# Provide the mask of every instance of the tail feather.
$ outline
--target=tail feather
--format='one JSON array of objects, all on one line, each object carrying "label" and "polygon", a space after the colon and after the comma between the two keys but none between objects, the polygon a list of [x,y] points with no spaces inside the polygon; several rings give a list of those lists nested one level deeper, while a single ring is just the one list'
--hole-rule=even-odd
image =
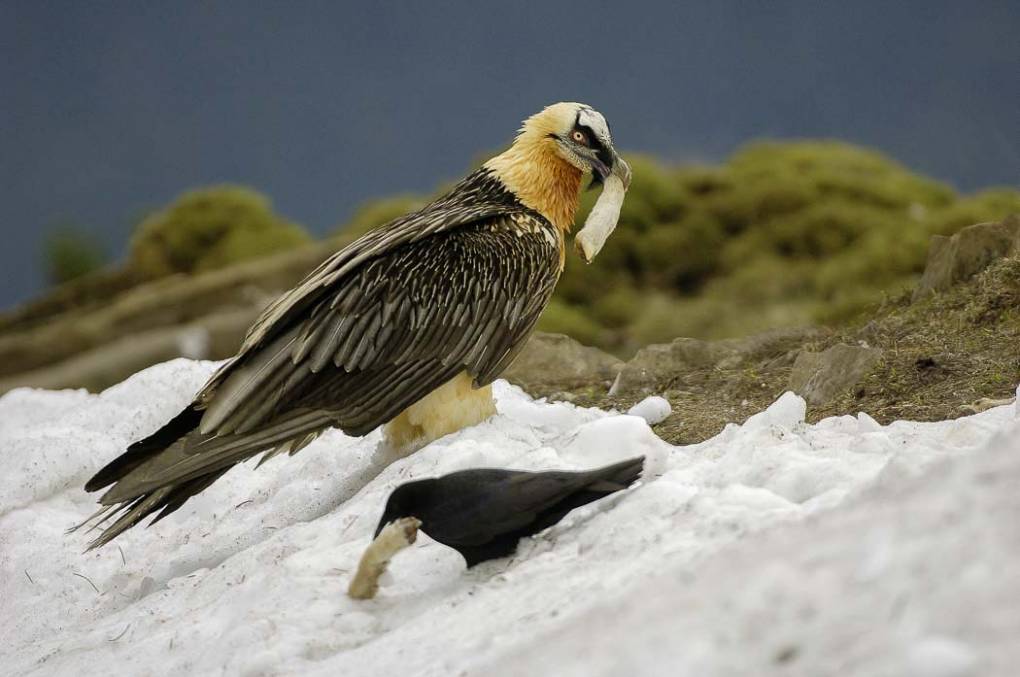
[{"label": "tail feather", "polygon": [[64,532],[68,534],[74,533],[83,527],[91,523],[93,523],[85,533],[89,533],[110,519],[113,513],[117,512],[117,506],[112,506],[102,505],[99,509],[81,522],[69,528]]},{"label": "tail feather", "polygon": [[328,427],[331,422],[325,413],[294,411],[260,430],[249,434],[217,436],[201,434],[198,430],[194,430],[135,468],[123,477],[100,498],[101,504],[121,503],[171,484],[179,484],[240,463],[262,451]]},{"label": "tail feather", "polygon": [[149,516],[156,514],[153,524],[176,511],[191,497],[207,488],[235,465],[267,449],[278,447],[293,453],[313,439],[314,435],[330,424],[323,414],[297,412],[251,434],[218,436],[202,434],[198,429],[203,413],[192,404],[154,434],[130,446],[127,451],[107,465],[88,481],[85,489],[93,491],[109,487],[100,499],[103,508],[75,529],[96,520],[90,531],[115,518],[90,545],[89,549],[100,547]]},{"label": "tail feather", "polygon": [[107,543],[117,536],[133,526],[164,503],[164,500],[174,487],[164,487],[154,492],[141,496],[134,500],[123,505],[121,514],[115,522],[108,527],[104,528],[100,535],[88,545],[89,550],[97,548]]},{"label": "tail feather", "polygon": [[173,490],[160,505],[161,511],[150,524],[150,526],[160,521],[177,510],[191,497],[203,491],[211,485],[230,469],[230,467],[175,485]]},{"label": "tail feather", "polygon": [[556,524],[571,510],[599,500],[611,494],[625,489],[640,479],[645,458],[641,456],[623,461],[612,465],[592,470],[584,474],[583,483],[541,514],[531,527],[529,533],[533,533]]},{"label": "tail feather", "polygon": [[590,491],[600,491],[606,493],[610,493],[624,489],[640,479],[643,471],[645,456],[640,456],[605,467],[596,469],[590,472],[593,481],[584,488]]},{"label": "tail feather", "polygon": [[119,505],[115,504],[106,508],[110,511],[89,530],[97,528],[120,512],[120,517],[112,524],[104,529],[99,537],[90,542],[88,551],[106,544],[156,511],[160,511],[152,521],[149,526],[161,520],[181,507],[188,499],[202,491],[222,476],[230,468],[226,468],[185,482],[161,488]]},{"label": "tail feather", "polygon": [[141,464],[159,454],[183,436],[195,429],[201,420],[203,413],[191,405],[184,410],[152,435],[129,446],[127,451],[110,462],[94,475],[85,485],[85,490],[91,492],[101,489],[122,479]]}]

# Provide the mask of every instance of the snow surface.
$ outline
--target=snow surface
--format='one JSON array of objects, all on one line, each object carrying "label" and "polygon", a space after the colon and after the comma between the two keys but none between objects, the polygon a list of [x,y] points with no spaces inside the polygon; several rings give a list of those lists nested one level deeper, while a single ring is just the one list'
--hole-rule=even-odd
[{"label": "snow surface", "polygon": [[[1012,404],[949,422],[880,425],[864,413],[804,424],[804,401],[788,392],[766,410],[700,444],[674,448],[657,438],[643,418],[538,401],[502,382],[497,383],[498,416],[446,438],[385,468],[376,454],[379,433],[358,440],[330,431],[292,459],[276,458],[255,472],[252,462],[236,469],[153,529],[134,529],[98,552],[81,554],[88,535],[63,533],[94,510],[94,498],[80,488],[93,471],[182,408],[214,369],[214,363],[177,360],[148,369],[100,394],[17,390],[0,400],[0,673],[62,675],[338,675],[711,675],[826,674],[954,676],[1012,674],[1020,659],[1020,490],[1020,418]],[[466,570],[460,556],[421,535],[417,544],[395,557],[378,598],[365,602],[350,600],[344,591],[392,487],[405,480],[479,466],[533,469],[591,467],[638,454],[649,456],[649,471],[641,485],[578,510],[547,532],[521,543],[517,556]]]}]

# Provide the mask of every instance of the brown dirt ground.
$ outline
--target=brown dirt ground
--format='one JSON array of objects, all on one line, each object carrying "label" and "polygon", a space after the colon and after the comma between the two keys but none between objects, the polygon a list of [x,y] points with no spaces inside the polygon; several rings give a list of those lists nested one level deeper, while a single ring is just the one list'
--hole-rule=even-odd
[{"label": "brown dirt ground", "polygon": [[[984,398],[999,400],[1011,397],[1020,381],[1020,257],[1001,259],[968,282],[912,305],[909,293],[886,301],[866,324],[825,333],[803,345],[782,346],[778,354],[756,356],[737,369],[702,369],[658,385],[673,407],[673,415],[655,427],[656,433],[673,444],[693,444],[717,434],[729,422],[739,423],[770,404],[786,390],[791,368],[799,350],[820,351],[836,343],[862,344],[883,349],[883,357],[867,377],[826,404],[808,408],[808,420],[813,422],[829,416],[867,412],[882,424],[901,419],[925,421],[952,419],[973,412],[972,407]],[[602,384],[564,393],[536,392],[532,394],[571,401],[578,405],[625,410],[643,397],[610,397]]]}]

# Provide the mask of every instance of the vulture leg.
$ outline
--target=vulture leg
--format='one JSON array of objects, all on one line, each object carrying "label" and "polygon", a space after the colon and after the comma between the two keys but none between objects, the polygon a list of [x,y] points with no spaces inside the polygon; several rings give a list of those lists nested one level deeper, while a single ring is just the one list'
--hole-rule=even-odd
[{"label": "vulture leg", "polygon": [[466,373],[461,373],[406,409],[384,426],[384,441],[394,458],[401,458],[450,433],[478,424],[496,413],[491,384],[475,390],[472,384],[472,378]]}]

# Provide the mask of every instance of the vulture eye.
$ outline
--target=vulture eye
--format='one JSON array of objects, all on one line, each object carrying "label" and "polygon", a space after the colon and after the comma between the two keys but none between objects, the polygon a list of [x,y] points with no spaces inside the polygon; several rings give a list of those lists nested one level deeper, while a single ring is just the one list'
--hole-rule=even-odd
[{"label": "vulture eye", "polygon": [[586,136],[579,130],[574,130],[571,135],[573,140],[578,143],[583,145],[587,145]]}]

